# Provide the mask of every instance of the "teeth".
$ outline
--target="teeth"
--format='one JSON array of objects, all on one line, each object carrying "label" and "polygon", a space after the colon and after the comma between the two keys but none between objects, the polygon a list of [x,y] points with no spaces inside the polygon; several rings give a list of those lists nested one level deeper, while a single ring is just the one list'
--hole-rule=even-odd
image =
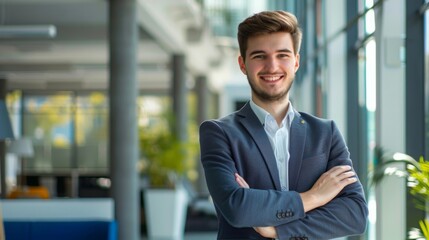
[{"label": "teeth", "polygon": [[263,77],[264,80],[269,81],[275,81],[280,79],[282,77],[280,76],[270,76],[266,77]]}]

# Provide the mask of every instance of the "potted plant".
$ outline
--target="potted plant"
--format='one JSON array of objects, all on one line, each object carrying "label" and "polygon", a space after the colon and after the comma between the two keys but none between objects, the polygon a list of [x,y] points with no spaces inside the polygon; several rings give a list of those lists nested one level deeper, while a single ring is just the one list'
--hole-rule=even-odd
[{"label": "potted plant", "polygon": [[187,191],[183,185],[183,181],[189,181],[196,177],[196,169],[195,169],[198,147],[196,139],[196,134],[190,134],[190,140],[186,141],[180,141],[173,132],[170,124],[165,124],[168,126],[163,126],[147,128],[142,128],[140,132],[140,147],[142,155],[141,162],[141,170],[142,178],[146,179],[147,185],[144,192],[145,214],[149,239],[183,239],[186,217],[186,213],[189,199]]},{"label": "potted plant", "polygon": [[[394,176],[403,177],[407,179],[407,185],[409,188],[410,194],[415,197],[415,207],[422,210],[427,211],[426,207],[429,199],[429,162],[425,161],[423,157],[420,157],[419,161],[404,153],[392,153],[394,154],[384,153],[383,149],[378,148],[375,155],[378,160],[372,176],[372,183],[375,184],[379,183],[385,176],[393,175]],[[428,219],[423,219],[419,221],[420,229],[411,229],[409,232],[409,239],[429,239],[429,223]],[[404,163],[406,166],[405,170],[397,167],[396,163]]]}]

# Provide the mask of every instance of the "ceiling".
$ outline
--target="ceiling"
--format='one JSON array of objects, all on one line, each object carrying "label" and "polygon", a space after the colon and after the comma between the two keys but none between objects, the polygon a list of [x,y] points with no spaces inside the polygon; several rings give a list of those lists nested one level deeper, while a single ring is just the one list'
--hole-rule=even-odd
[{"label": "ceiling", "polygon": [[[8,89],[37,90],[103,90],[108,88],[108,1],[94,0],[0,0],[0,28],[7,26],[30,25],[55,25],[57,34],[54,38],[30,38],[0,39],[0,76],[8,79]],[[144,91],[151,91],[162,92],[169,89],[171,76],[169,64],[172,54],[184,54],[189,78],[202,74],[212,76],[222,64],[220,60],[223,54],[211,32],[205,17],[198,4],[193,0],[138,0],[137,4],[138,22],[140,34],[138,49],[138,78],[140,89]]]}]

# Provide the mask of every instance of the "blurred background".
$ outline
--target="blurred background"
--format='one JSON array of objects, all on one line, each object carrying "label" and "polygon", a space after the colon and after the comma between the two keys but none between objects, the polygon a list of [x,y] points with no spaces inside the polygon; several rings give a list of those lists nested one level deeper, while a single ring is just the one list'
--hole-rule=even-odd
[{"label": "blurred background", "polygon": [[[419,221],[426,216],[425,210],[416,207],[405,178],[390,175],[374,185],[371,176],[381,159],[380,151],[405,153],[416,159],[429,156],[429,0],[185,0],[110,0],[0,0],[0,103],[6,106],[0,129],[1,192],[6,234],[9,220],[34,218],[34,203],[41,201],[49,204],[38,217],[53,211],[65,201],[79,203],[70,207],[70,213],[93,200],[107,201],[108,220],[117,223],[117,239],[216,239],[217,220],[198,157],[198,125],[206,119],[217,118],[239,109],[251,97],[247,80],[238,67],[237,25],[249,15],[265,10],[287,10],[297,15],[303,32],[300,66],[291,93],[291,100],[296,109],[325,118],[334,119],[346,139],[355,168],[364,186],[370,209],[369,227],[364,235],[347,239],[407,239],[420,229]],[[161,203],[172,223],[167,223],[164,217],[159,224],[148,215],[155,207],[148,196],[151,190],[157,190],[162,200],[171,199],[176,203],[183,200],[183,204],[169,208],[172,203]],[[177,235],[165,236],[168,227],[180,221]],[[167,190],[181,190],[185,193],[181,195],[167,195]],[[51,217],[55,220],[69,213],[63,213]],[[25,209],[20,217],[15,207]],[[161,228],[160,236],[155,234],[156,228]],[[173,212],[183,213],[175,219]]]}]

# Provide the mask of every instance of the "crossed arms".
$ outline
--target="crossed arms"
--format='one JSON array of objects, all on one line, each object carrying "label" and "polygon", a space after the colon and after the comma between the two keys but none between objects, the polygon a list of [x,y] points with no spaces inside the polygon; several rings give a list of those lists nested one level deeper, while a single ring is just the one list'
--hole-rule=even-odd
[{"label": "crossed arms", "polygon": [[[300,194],[302,201],[305,214],[306,213],[314,209],[322,206],[331,201],[342,189],[348,185],[357,181],[355,174],[352,170],[350,166],[346,165],[341,166],[337,166],[332,168],[328,171],[323,174],[316,182],[310,190]],[[254,227],[255,231],[264,237],[271,238],[278,238],[277,233],[275,228],[271,226],[267,227]],[[250,187],[244,179],[240,175],[235,173],[236,180],[240,187],[248,189]]]}]

